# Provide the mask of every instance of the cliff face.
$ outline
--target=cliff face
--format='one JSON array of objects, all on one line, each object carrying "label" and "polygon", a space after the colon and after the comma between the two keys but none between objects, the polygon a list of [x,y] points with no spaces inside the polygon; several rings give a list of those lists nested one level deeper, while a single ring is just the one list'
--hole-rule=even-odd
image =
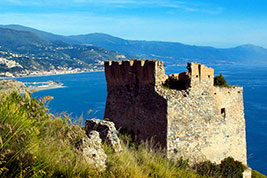
[{"label": "cliff face", "polygon": [[[188,71],[180,74],[173,74],[168,77],[165,73],[162,62],[154,60],[150,61],[146,60],[132,60],[128,61],[109,61],[105,62],[105,72],[107,81],[108,95],[106,105],[105,116],[115,123],[116,127],[131,134],[139,141],[153,138],[155,142],[160,144],[166,151],[168,158],[180,158],[189,159],[190,163],[194,163],[208,160],[218,163],[223,159],[230,156],[246,165],[247,164],[246,147],[245,122],[243,108],[243,91],[242,87],[221,88],[213,86],[214,76],[214,70],[203,65],[195,63],[188,63]],[[168,87],[168,82],[172,82],[176,89],[165,88],[163,84]]]}]

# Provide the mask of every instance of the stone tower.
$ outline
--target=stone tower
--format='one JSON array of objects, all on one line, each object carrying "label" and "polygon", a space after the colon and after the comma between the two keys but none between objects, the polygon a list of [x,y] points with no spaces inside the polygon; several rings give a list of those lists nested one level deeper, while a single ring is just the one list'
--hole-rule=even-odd
[{"label": "stone tower", "polygon": [[162,62],[155,60],[130,60],[126,61],[109,61],[105,62],[105,72],[107,83],[108,94],[106,104],[105,117],[114,122],[117,128],[134,135],[137,141],[145,140],[153,138],[155,142],[160,144],[166,151],[167,156],[173,159],[183,157],[193,163],[209,160],[218,163],[225,158],[230,156],[246,165],[247,161],[246,139],[245,124],[243,102],[243,88],[235,86],[228,88],[215,87],[213,83],[214,79],[214,70],[198,63],[188,63],[188,72],[177,74],[166,75]]}]

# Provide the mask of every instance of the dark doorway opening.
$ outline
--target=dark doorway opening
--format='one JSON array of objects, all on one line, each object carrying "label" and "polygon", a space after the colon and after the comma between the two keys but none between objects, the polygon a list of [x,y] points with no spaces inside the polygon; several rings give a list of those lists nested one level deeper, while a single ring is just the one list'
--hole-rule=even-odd
[{"label": "dark doorway opening", "polygon": [[226,117],[226,112],[225,108],[221,108],[221,113],[224,118]]}]

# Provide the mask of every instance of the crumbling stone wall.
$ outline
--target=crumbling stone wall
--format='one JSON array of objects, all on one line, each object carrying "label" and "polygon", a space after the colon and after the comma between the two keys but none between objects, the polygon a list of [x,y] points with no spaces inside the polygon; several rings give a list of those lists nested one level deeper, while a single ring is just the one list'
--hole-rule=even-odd
[{"label": "crumbling stone wall", "polygon": [[[205,88],[197,90],[193,90],[188,93],[184,91],[171,90],[166,92],[161,87],[157,87],[156,91],[162,94],[167,99],[169,97],[167,107],[168,105],[167,118],[168,122],[167,135],[167,152],[169,158],[178,158],[182,157],[188,159],[192,163],[208,160],[218,163],[225,158],[231,156],[240,161],[246,165],[246,147],[245,124],[243,109],[242,87],[228,88],[216,88],[213,90],[206,90]],[[222,95],[222,98],[213,97],[215,92],[218,97]],[[222,108],[226,113],[220,113]]]},{"label": "crumbling stone wall", "polygon": [[212,87],[214,83],[214,69],[206,67],[206,66],[196,63],[188,63],[187,69],[189,70],[189,73],[191,81],[191,88],[208,87]]},{"label": "crumbling stone wall", "polygon": [[[214,76],[214,70],[198,63],[188,63],[188,72],[166,76],[162,62],[154,60],[131,60],[129,61],[111,61],[105,62],[105,72],[107,81],[108,95],[106,104],[105,117],[114,122],[117,128],[134,135],[138,141],[154,138],[155,142],[160,143],[163,148],[166,148],[167,156],[174,159],[182,157],[189,160],[192,163],[208,160],[218,163],[223,159],[229,156],[245,164],[247,163],[246,150],[245,121],[243,107],[243,91],[242,87],[221,88],[213,86]],[[162,85],[169,80],[175,80],[180,84],[185,86],[180,89],[168,89]]]}]

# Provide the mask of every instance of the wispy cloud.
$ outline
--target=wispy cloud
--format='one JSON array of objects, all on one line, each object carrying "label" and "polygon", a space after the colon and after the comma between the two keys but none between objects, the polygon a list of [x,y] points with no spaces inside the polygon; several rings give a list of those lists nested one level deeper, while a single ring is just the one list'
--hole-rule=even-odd
[{"label": "wispy cloud", "polygon": [[[265,31],[267,27],[263,21],[257,22],[253,21],[254,26],[250,21],[245,21],[242,23],[226,19],[223,21],[214,21],[211,23],[207,21],[182,19],[183,18],[171,19],[162,19],[150,17],[131,17],[127,16],[123,17],[112,17],[97,15],[88,12],[84,13],[73,13],[69,14],[55,13],[0,13],[0,24],[19,24],[58,34],[67,35],[83,34],[97,32],[107,33],[109,34],[127,39],[151,40],[172,41],[181,42],[189,44],[214,45],[218,47],[226,47],[232,44],[253,43],[267,47],[266,41],[267,35]],[[255,25],[261,27],[259,30],[255,29]]]},{"label": "wispy cloud", "polygon": [[215,6],[211,6],[210,4],[200,3],[190,3],[185,1],[159,0],[63,0],[65,1],[57,0],[1,0],[0,4],[2,5],[6,5],[10,4],[20,6],[48,6],[56,8],[59,7],[59,8],[66,7],[77,7],[92,6],[96,7],[115,8],[167,8],[183,10],[187,12],[199,12],[213,14],[218,14],[222,12],[223,8]]},{"label": "wispy cloud", "polygon": [[151,17],[131,17],[127,16],[121,17],[112,17],[97,15],[87,12],[85,13],[73,13],[69,14],[55,13],[45,14],[47,13],[6,13],[0,14],[0,24],[19,24],[59,34],[67,35],[82,34],[96,32],[101,32],[132,39],[147,39],[154,40],[159,39],[164,40],[174,40],[171,38],[167,39],[171,34],[175,36],[179,33],[182,35],[185,33],[191,33],[193,38],[195,32],[195,28],[199,27],[204,25],[200,23],[193,23],[190,21],[185,21],[181,19],[176,19],[175,21],[172,19],[162,19]]},{"label": "wispy cloud", "polygon": [[266,46],[267,26],[264,20],[266,16],[265,6],[258,3],[258,8],[248,13],[246,12],[253,3],[246,4],[239,2],[231,2],[231,5],[218,1],[184,0],[0,0],[0,24],[20,24],[55,33],[69,35],[96,32],[101,32],[130,39],[160,40],[167,41],[177,41],[194,44],[205,44],[218,42],[223,43],[253,43]]}]

